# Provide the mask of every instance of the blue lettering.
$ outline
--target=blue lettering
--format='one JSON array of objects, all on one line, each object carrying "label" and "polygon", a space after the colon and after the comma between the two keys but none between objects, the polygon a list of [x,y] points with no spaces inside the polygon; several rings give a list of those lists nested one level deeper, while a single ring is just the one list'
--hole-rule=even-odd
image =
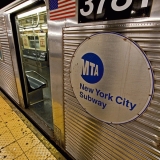
[{"label": "blue lettering", "polygon": [[108,100],[112,101],[114,100],[112,100],[113,96],[111,96],[110,92],[108,95]]},{"label": "blue lettering", "polygon": [[122,104],[122,102],[118,101],[120,100],[118,99],[123,100],[122,97],[118,96],[116,97],[116,101],[118,104]]},{"label": "blue lettering", "polygon": [[94,89],[89,88],[89,93],[93,93],[94,91]]},{"label": "blue lettering", "polygon": [[88,87],[85,86],[85,91],[88,91]]},{"label": "blue lettering", "polygon": [[105,93],[100,90],[96,89],[96,95],[101,97],[102,98],[106,99],[108,96],[108,100],[111,100],[112,101],[113,96],[110,95],[110,93],[108,94]]},{"label": "blue lettering", "polygon": [[103,106],[102,110],[103,109],[105,109],[105,108],[107,104],[106,104],[102,102]]},{"label": "blue lettering", "polygon": [[83,94],[83,92],[80,92],[80,97],[86,100],[88,100],[88,101],[98,105],[102,107],[102,109],[106,109],[104,108],[108,105],[104,103],[95,99],[88,95]]},{"label": "blue lettering", "polygon": [[80,97],[83,98],[83,92],[80,92]]},{"label": "blue lettering", "polygon": [[136,106],[136,104],[132,104],[129,100],[126,100],[126,99],[119,96],[117,96],[116,99],[116,103],[119,104],[123,105],[124,106],[129,107],[129,110],[132,111]]},{"label": "blue lettering", "polygon": [[104,97],[104,93],[102,92],[100,92],[100,97],[104,98],[102,97]]},{"label": "blue lettering", "polygon": [[93,93],[94,91],[94,89],[90,88],[89,88],[83,84],[80,83],[80,89],[85,90],[83,91],[88,91],[89,93]]},{"label": "blue lettering", "polygon": [[128,105],[129,101],[128,99],[126,102],[126,107],[130,107]]},{"label": "blue lettering", "polygon": [[88,101],[92,101],[92,99],[88,94]]},{"label": "blue lettering", "polygon": [[132,111],[136,106],[136,105],[135,103],[132,107],[132,103],[130,101],[130,108],[131,106],[130,110]]},{"label": "blue lettering", "polygon": [[83,89],[84,91],[84,84],[81,84],[80,82],[80,89]]},{"label": "blue lettering", "polygon": [[101,90],[97,90],[96,88],[96,93],[97,97],[98,95],[100,91]]},{"label": "blue lettering", "polygon": [[97,104],[97,100],[93,98],[92,97],[92,102],[96,104]]},{"label": "blue lettering", "polygon": [[98,101],[98,105],[101,106],[102,104],[102,102],[100,101]]},{"label": "blue lettering", "polygon": [[84,93],[83,98],[87,100],[88,97],[87,97]]},{"label": "blue lettering", "polygon": [[123,107],[125,104],[125,99],[126,101],[125,97],[123,101]]}]

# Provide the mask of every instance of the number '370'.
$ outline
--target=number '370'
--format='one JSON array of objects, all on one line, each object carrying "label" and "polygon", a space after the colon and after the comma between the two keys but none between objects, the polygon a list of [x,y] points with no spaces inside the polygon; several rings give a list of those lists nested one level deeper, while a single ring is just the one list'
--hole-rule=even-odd
[{"label": "number '370'", "polygon": [[[118,0],[112,0],[111,5],[112,9],[115,11],[122,11],[126,9],[131,5],[133,0],[126,0],[125,4],[121,6],[119,6],[117,5],[117,1],[120,1]],[[86,11],[85,12],[83,8],[79,10],[81,11],[80,12],[82,16],[86,16],[90,15],[93,11],[94,9],[94,5],[92,1],[94,0],[87,0],[85,1],[85,5],[86,5],[90,8]],[[101,14],[102,12],[103,7],[105,2],[105,0],[100,0],[100,2],[97,10],[97,14]],[[148,6],[148,0],[142,0],[141,7],[142,8],[144,8]]]}]

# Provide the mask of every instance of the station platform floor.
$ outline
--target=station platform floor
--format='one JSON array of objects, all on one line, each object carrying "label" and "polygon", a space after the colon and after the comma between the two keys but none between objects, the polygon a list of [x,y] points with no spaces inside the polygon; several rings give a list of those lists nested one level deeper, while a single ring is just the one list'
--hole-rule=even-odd
[{"label": "station platform floor", "polygon": [[1,91],[0,94],[0,160],[65,160],[65,159],[57,149],[39,132],[32,124],[5,96]]}]

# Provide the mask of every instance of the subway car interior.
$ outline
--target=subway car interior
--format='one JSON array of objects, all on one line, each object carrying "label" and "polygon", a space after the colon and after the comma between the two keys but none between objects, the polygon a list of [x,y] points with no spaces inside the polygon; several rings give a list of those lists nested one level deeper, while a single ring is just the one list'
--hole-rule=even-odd
[{"label": "subway car interior", "polygon": [[46,6],[40,6],[38,7],[30,10],[21,14],[18,14],[15,18],[18,36],[19,38],[18,43],[20,51],[21,65],[23,72],[23,76],[25,87],[25,91],[27,98],[27,103],[29,108],[38,116],[49,126],[53,129],[52,107],[51,98],[50,83],[49,60],[47,39],[48,33],[47,23],[46,10]]},{"label": "subway car interior", "polygon": [[53,116],[52,111],[51,92],[50,75],[49,56],[47,40],[48,35],[47,18],[46,6],[44,2],[41,1],[32,7],[25,9],[17,13],[11,15],[12,26],[14,30],[14,35],[16,48],[16,52],[18,59],[19,57],[18,67],[21,68],[20,73],[21,78],[21,82],[23,86],[23,93],[25,101],[25,108],[29,111],[28,115],[32,115],[37,123],[42,122],[38,125],[41,126],[41,123],[47,126],[48,130],[53,131]]},{"label": "subway car interior", "polygon": [[158,0],[42,0],[13,0],[7,5],[0,9],[0,89],[37,128],[66,155],[68,159],[85,160],[111,160],[125,160],[129,159],[156,160],[160,159],[160,55],[160,1]]}]

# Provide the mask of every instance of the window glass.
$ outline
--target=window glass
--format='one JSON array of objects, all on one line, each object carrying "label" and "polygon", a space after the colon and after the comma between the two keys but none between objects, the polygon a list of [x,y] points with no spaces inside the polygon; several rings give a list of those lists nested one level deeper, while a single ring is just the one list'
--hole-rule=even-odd
[{"label": "window glass", "polygon": [[46,14],[47,14],[46,10],[46,6],[41,6],[36,8],[35,8],[21,14],[17,15],[16,20],[17,27],[19,40],[19,46],[23,72],[24,72],[24,83],[26,87],[25,87],[23,91],[26,92],[28,109],[33,112],[48,126],[53,129],[53,118],[52,107],[50,77],[49,54],[47,42],[48,30]]}]

